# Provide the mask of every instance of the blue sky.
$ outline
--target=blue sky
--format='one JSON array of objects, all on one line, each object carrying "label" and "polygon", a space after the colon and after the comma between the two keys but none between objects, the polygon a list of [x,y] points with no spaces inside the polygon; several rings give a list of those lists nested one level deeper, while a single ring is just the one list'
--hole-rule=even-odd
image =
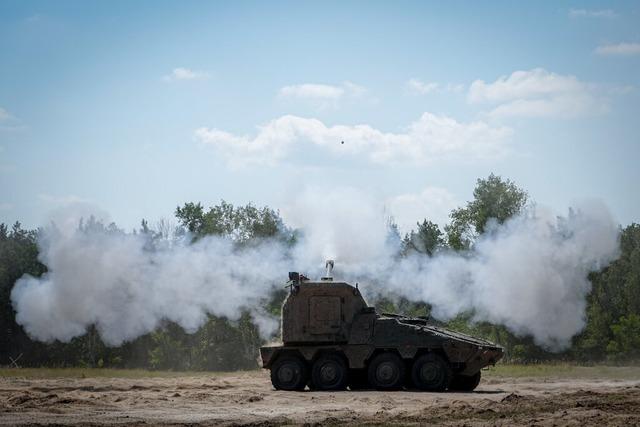
[{"label": "blue sky", "polygon": [[293,196],[307,189],[354,188],[378,198],[403,226],[425,217],[444,223],[448,210],[470,199],[476,179],[494,172],[517,182],[538,203],[564,211],[575,199],[602,198],[622,225],[640,220],[640,167],[640,2],[302,2],[51,2],[3,1],[0,6],[0,221],[39,226],[53,209],[81,203],[102,208],[121,226],[136,227],[142,217],[153,220],[171,216],[176,206],[188,201],[267,204],[285,211]]}]

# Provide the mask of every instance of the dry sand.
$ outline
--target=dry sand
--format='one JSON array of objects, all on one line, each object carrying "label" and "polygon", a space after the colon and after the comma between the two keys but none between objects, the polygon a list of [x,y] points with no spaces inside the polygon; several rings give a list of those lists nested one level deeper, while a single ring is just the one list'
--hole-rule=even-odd
[{"label": "dry sand", "polygon": [[266,372],[257,371],[244,373],[167,378],[130,379],[126,378],[44,379],[0,378],[0,425],[186,425],[258,425],[262,426],[298,424],[319,425],[345,424],[360,425],[543,425],[640,425],[640,379],[608,380],[533,378],[526,379],[494,378],[484,379],[474,393],[446,393],[353,391],[337,392],[278,392],[273,390]]}]

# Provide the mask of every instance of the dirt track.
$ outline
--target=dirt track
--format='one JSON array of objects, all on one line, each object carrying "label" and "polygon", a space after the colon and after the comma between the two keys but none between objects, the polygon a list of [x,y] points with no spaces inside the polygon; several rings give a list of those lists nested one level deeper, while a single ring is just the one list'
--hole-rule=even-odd
[{"label": "dirt track", "polygon": [[576,380],[485,378],[475,393],[438,393],[361,391],[357,392],[273,392],[266,372],[250,372],[218,376],[206,375],[191,377],[131,379],[117,378],[41,379],[0,378],[0,425],[68,424],[115,425],[119,424],[176,425],[180,424],[213,425],[351,424],[382,425],[390,424],[415,425],[607,425],[640,425],[640,380]]}]

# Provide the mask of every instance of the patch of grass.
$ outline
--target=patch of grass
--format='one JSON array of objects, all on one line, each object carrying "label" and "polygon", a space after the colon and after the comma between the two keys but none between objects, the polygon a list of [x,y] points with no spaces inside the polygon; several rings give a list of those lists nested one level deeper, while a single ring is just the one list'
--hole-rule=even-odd
[{"label": "patch of grass", "polygon": [[551,378],[594,379],[619,379],[640,380],[640,366],[609,366],[605,365],[583,366],[565,363],[559,363],[555,364],[499,364],[483,372],[483,377],[507,378],[525,378],[530,377],[534,378],[547,377]]},{"label": "patch of grass", "polygon": [[95,368],[31,368],[9,369],[5,368],[0,370],[0,378],[54,378],[161,378],[190,377],[216,377],[225,376],[234,373],[226,372],[201,372],[189,371],[185,372],[165,371],[154,371],[139,369],[117,369]]}]

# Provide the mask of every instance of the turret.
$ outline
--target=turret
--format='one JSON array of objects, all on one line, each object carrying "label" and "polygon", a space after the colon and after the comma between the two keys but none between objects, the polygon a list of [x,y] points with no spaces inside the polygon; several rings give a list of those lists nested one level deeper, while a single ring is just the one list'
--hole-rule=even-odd
[{"label": "turret", "polygon": [[351,329],[356,317],[361,314],[373,312],[373,308],[369,308],[367,304],[357,288],[345,282],[335,282],[330,275],[333,261],[327,261],[327,274],[318,282],[309,281],[306,277],[296,272],[289,273],[290,283],[290,292],[284,303],[282,313],[282,339],[284,344],[305,342],[324,343],[345,343],[349,341]]}]

